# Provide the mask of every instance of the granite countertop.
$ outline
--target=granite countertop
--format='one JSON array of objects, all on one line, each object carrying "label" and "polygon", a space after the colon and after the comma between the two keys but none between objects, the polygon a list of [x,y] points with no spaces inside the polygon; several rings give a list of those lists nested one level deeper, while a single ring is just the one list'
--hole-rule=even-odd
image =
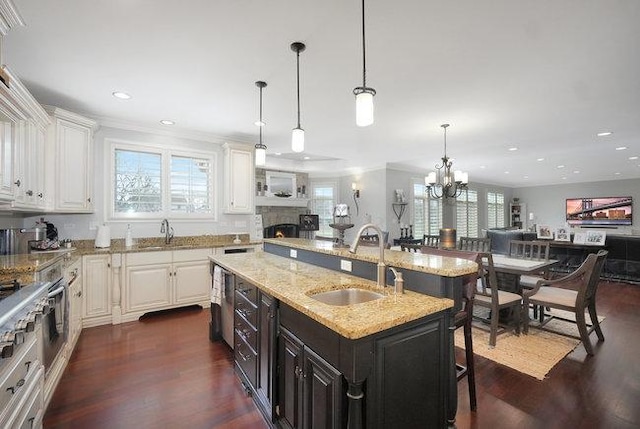
[{"label": "granite countertop", "polygon": [[[400,251],[388,249],[384,251],[385,265],[447,277],[456,277],[478,272],[476,262],[463,259]],[[350,253],[348,248],[334,248],[333,242],[322,240],[314,240],[294,238],[280,238],[276,239],[265,239],[263,243],[270,243],[283,246],[338,256],[351,259],[377,263],[379,256],[379,247],[358,246],[356,254]]]},{"label": "granite countertop", "polygon": [[[210,259],[226,269],[254,284],[260,289],[313,319],[344,337],[351,339],[358,339],[453,307],[453,301],[446,298],[438,298],[405,290],[404,294],[395,295],[392,287],[386,287],[384,291],[374,282],[347,274],[292,260],[264,252],[245,254],[211,255]],[[372,290],[386,294],[383,298],[355,305],[339,306],[325,304],[308,296],[314,293],[351,287]]]},{"label": "granite countertop", "polygon": [[136,245],[131,247],[124,247],[124,239],[115,239],[111,241],[111,246],[107,248],[94,248],[94,240],[83,240],[75,241],[72,248],[61,248],[55,251],[37,251],[27,254],[4,255],[0,256],[0,281],[17,279],[21,284],[29,284],[35,281],[35,273],[62,257],[65,263],[65,268],[84,255],[90,255],[180,250],[261,245],[262,241],[250,241],[248,234],[240,234],[241,243],[233,243],[235,234],[218,236],[210,235],[183,237],[174,237],[171,244],[164,244],[164,238],[138,238]]}]

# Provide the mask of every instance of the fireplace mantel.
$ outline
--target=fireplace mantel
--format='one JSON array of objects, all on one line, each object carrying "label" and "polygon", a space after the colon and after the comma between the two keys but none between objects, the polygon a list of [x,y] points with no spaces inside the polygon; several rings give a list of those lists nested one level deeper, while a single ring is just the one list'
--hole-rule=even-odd
[{"label": "fireplace mantel", "polygon": [[255,196],[255,206],[269,206],[292,207],[308,207],[309,198],[296,198],[290,197],[286,198],[276,197],[269,197]]}]

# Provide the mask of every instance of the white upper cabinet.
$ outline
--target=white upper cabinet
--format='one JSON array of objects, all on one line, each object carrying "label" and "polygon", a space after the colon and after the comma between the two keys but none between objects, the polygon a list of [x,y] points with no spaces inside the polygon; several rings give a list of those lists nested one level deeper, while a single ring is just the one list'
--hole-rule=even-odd
[{"label": "white upper cabinet", "polygon": [[229,143],[224,143],[224,157],[225,161],[224,170],[224,213],[231,214],[252,214],[254,211],[254,179],[255,173],[253,147],[248,145],[244,145]]},{"label": "white upper cabinet", "polygon": [[53,149],[53,159],[55,164],[53,181],[54,185],[52,203],[48,201],[54,212],[89,213],[94,211],[93,188],[93,132],[97,125],[95,121],[59,108],[46,106],[47,111],[51,114],[52,123],[47,134],[47,146],[49,150]]},{"label": "white upper cabinet", "polygon": [[3,73],[9,86],[0,82],[0,128],[2,135],[0,139],[0,199],[10,201],[12,209],[21,210],[45,209],[44,175],[45,161],[44,141],[45,131],[50,122],[48,115],[17,78],[5,66]]}]

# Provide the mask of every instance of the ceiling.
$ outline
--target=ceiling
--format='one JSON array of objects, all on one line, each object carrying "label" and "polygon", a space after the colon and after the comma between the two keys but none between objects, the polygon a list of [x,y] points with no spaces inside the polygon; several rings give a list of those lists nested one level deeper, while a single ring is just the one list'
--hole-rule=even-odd
[{"label": "ceiling", "polygon": [[[64,5],[54,0],[13,0],[27,26],[13,29],[5,38],[3,60],[41,103],[55,105],[111,123],[127,123],[170,132],[257,143],[258,90],[253,82],[264,79],[264,142],[268,147],[268,166],[282,165],[320,175],[352,174],[389,165],[426,174],[443,154],[442,122],[452,124],[447,133],[447,152],[454,160],[454,168],[467,171],[471,181],[515,187],[640,178],[640,153],[640,2],[633,0],[494,0],[489,2],[416,0],[395,1],[370,0],[366,1],[367,85],[376,89],[374,125],[364,128],[356,127],[353,88],[362,84],[361,3],[357,0],[192,0],[177,3],[165,0],[115,0],[107,1],[65,0]],[[290,155],[290,133],[296,125],[296,57],[289,44],[302,40],[308,47],[300,56],[301,126],[306,130],[306,160]],[[133,95],[130,100],[118,100],[110,94],[121,90]],[[163,118],[177,122],[171,128],[158,124]],[[614,133],[606,137],[595,136],[606,130]]]}]

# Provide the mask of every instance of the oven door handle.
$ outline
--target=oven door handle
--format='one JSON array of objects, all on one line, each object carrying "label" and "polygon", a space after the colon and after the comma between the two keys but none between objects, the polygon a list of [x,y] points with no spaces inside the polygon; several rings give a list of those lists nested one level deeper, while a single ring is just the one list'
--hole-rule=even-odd
[{"label": "oven door handle", "polygon": [[65,288],[64,286],[61,286],[48,293],[47,297],[50,298],[54,297],[57,295],[58,295],[63,292]]}]

